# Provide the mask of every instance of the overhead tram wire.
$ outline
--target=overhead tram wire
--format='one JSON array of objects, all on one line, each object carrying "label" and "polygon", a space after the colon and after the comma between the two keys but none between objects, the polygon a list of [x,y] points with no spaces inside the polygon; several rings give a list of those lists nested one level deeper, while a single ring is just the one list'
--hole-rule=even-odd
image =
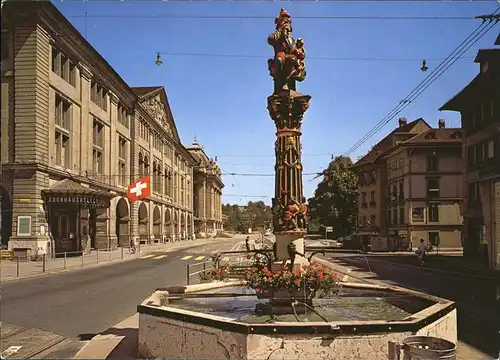
[{"label": "overhead tram wire", "polygon": [[[454,51],[415,88],[411,93],[406,96],[404,100],[400,101],[396,107],[392,110],[360,140],[348,149],[345,154],[347,156],[356,150],[377,132],[391,120],[396,115],[405,108],[423,92],[427,88],[435,81],[456,61],[460,58],[460,55],[453,58],[454,53],[458,50],[464,53],[498,22],[488,23],[484,26],[486,21],[483,18],[483,23],[478,26]],[[478,38],[477,35],[486,28],[487,29]],[[464,51],[463,48],[465,42],[465,46],[470,45]],[[448,66],[443,70],[441,68],[445,66]],[[494,12],[496,13],[500,8],[499,8]],[[448,64],[451,58],[452,62]],[[492,25],[488,28],[488,24]],[[469,43],[475,41],[471,44]],[[413,96],[410,100],[409,98]]]},{"label": "overhead tram wire", "polygon": [[[394,108],[373,128],[361,139],[346,151],[345,155],[351,154],[352,152],[356,150],[377,132],[382,128],[396,115],[409,105],[414,100],[429,86],[441,76],[443,72],[451,66],[459,57],[455,57],[453,62],[449,64],[448,63],[456,50],[460,51],[462,46],[470,37],[478,33],[484,29],[478,31],[479,27],[465,40],[436,68],[409,94]],[[443,71],[441,71],[444,66],[448,65]],[[482,27],[484,23],[479,26]],[[410,97],[414,97],[411,100]],[[464,52],[468,50],[467,48]]]},{"label": "overhead tram wire", "polygon": [[[240,16],[232,15],[173,15],[142,15],[132,14],[128,15],[122,14],[116,14],[84,15],[76,14],[74,15],[68,15],[67,18],[80,18],[103,19],[107,19],[111,18],[116,19],[147,19],[151,20],[156,19],[171,19],[188,20],[192,19],[207,20],[257,20],[261,19],[270,20],[268,19],[274,20],[274,17],[270,16],[260,16],[244,15]],[[294,19],[321,20],[385,20],[424,21],[460,21],[473,20],[473,17],[436,17],[424,16],[420,17],[416,16],[294,16]]]},{"label": "overhead tram wire", "polygon": [[[478,41],[498,23],[499,19],[497,17],[490,20],[482,18],[483,22],[456,48],[452,52],[444,61],[440,64],[418,85],[385,116],[366,134],[346,151],[343,155],[348,156],[355,151],[375,134],[379,131],[395,116],[408,106],[415,100],[431,85],[466,52]],[[491,15],[495,15],[500,10],[500,6],[498,9]],[[456,55],[457,51],[461,54]]]}]

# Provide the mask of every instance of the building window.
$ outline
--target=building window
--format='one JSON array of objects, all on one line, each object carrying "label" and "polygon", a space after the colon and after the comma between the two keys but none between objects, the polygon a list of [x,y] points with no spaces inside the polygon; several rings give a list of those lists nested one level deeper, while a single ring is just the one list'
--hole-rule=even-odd
[{"label": "building window", "polygon": [[169,176],[169,172],[165,166],[164,173],[164,179],[163,188],[163,192],[165,195],[169,195],[169,183],[170,181]]},{"label": "building window", "polygon": [[370,224],[373,228],[375,225],[376,221],[376,217],[375,215],[371,215],[370,218]]},{"label": "building window", "polygon": [[375,192],[373,189],[370,193],[370,203],[373,204],[375,203]]},{"label": "building window", "polygon": [[373,170],[371,172],[371,181],[372,183],[376,183],[376,172],[377,171]]},{"label": "building window", "polygon": [[104,139],[104,126],[100,121],[95,118],[93,120],[93,145],[101,148],[103,147]]},{"label": "building window", "polygon": [[486,147],[487,147],[486,151],[486,155],[487,159],[489,159],[494,158],[495,154],[495,144],[494,140],[489,140],[487,143]]},{"label": "building window", "polygon": [[367,194],[366,192],[362,192],[361,195],[361,200],[362,206],[366,206],[367,204]]},{"label": "building window", "polygon": [[362,216],[361,221],[361,226],[363,226],[367,225],[367,220],[366,216]]},{"label": "building window", "polygon": [[97,149],[93,149],[93,173],[96,174],[102,174],[103,172],[103,156],[102,151],[101,151]]},{"label": "building window", "polygon": [[101,85],[96,82],[92,80],[91,85],[91,98],[92,102],[93,102],[102,109],[106,111],[107,111],[108,97],[107,89],[106,91]]},{"label": "building window", "polygon": [[65,168],[70,168],[70,151],[69,136],[61,132],[56,130],[55,133],[55,141],[56,165],[61,166]]},{"label": "building window", "polygon": [[118,122],[124,126],[124,127],[129,128],[129,118],[127,109],[121,105],[118,105],[117,114],[118,118]]},{"label": "building window", "polygon": [[396,208],[393,208],[392,211],[392,224],[398,224],[398,213]]},{"label": "building window", "polygon": [[55,118],[55,124],[60,127],[64,129],[69,130],[70,128],[71,112],[72,107],[70,102],[65,99],[60,95],[56,93],[55,96],[55,112],[54,110]]},{"label": "building window", "polygon": [[146,176],[150,175],[149,162],[148,156],[145,155],[143,159],[143,162],[144,174],[142,175]]},{"label": "building window", "polygon": [[399,199],[404,199],[404,184],[405,183],[401,182],[397,185],[399,185],[399,190],[398,188],[399,192]]},{"label": "building window", "polygon": [[144,160],[142,152],[139,152],[138,159],[139,172],[139,176],[140,178],[144,177]]},{"label": "building window", "polygon": [[127,152],[127,140],[119,135],[119,138],[118,147],[119,145],[118,154],[119,181],[120,185],[128,185],[127,182],[126,174]]},{"label": "building window", "polygon": [[440,240],[439,231],[429,231],[428,234],[429,243],[433,246],[439,246]]},{"label": "building window", "polygon": [[476,145],[476,160],[477,162],[481,162],[485,160],[485,144],[483,143]]},{"label": "building window", "polygon": [[427,170],[430,171],[434,171],[438,170],[438,156],[434,153],[435,154],[428,155],[427,158]]},{"label": "building window", "polygon": [[435,198],[440,196],[440,180],[438,179],[427,179],[427,197]]},{"label": "building window", "polygon": [[413,208],[412,211],[412,221],[415,222],[423,222],[424,220],[424,208],[420,207],[416,208]]},{"label": "building window", "polygon": [[76,64],[60,51],[53,47],[52,50],[52,71],[62,78],[71,85],[74,86],[76,85]]},{"label": "building window", "polygon": [[479,191],[478,188],[478,183],[470,183],[468,187],[468,198],[469,202],[474,202],[478,200]]},{"label": "building window", "polygon": [[397,192],[397,186],[395,183],[392,187],[392,193],[391,200],[396,200],[397,198],[398,193]]},{"label": "building window", "polygon": [[469,146],[467,150],[467,164],[470,166],[474,165],[476,162],[476,158],[475,147],[473,146]]},{"label": "building window", "polygon": [[31,220],[32,220],[31,216],[18,216],[17,219],[17,236],[31,236]]},{"label": "building window", "polygon": [[120,159],[118,163],[119,169],[118,167],[119,175],[119,183],[123,186],[129,185],[128,184],[126,174],[126,163],[121,160]]},{"label": "building window", "polygon": [[141,119],[139,125],[139,136],[145,141],[149,143],[150,130],[148,124],[144,121],[146,120]]},{"label": "building window", "polygon": [[387,222],[390,224],[392,224],[392,213],[390,208],[388,208],[387,211]]},{"label": "building window", "polygon": [[399,224],[404,224],[405,222],[405,214],[404,207],[399,207]]},{"label": "building window", "polygon": [[439,222],[439,205],[437,204],[431,204],[429,205],[428,206],[428,221],[431,222]]}]

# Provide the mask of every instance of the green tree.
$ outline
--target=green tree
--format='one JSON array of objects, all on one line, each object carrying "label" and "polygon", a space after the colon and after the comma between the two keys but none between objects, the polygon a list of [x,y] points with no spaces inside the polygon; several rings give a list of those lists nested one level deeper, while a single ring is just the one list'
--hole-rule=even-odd
[{"label": "green tree", "polygon": [[234,231],[247,232],[250,227],[254,231],[256,231],[264,228],[268,228],[272,220],[271,207],[266,205],[263,201],[251,202],[251,201],[245,206],[227,204],[223,205],[223,214],[227,215],[226,229],[227,228]]},{"label": "green tree", "polygon": [[332,226],[335,236],[345,236],[351,233],[355,226],[356,217],[358,206],[358,176],[352,168],[353,162],[349,157],[339,156],[330,162],[327,169],[323,170],[323,179],[318,185],[313,197],[309,199],[309,212],[312,222],[316,222],[324,226]]}]

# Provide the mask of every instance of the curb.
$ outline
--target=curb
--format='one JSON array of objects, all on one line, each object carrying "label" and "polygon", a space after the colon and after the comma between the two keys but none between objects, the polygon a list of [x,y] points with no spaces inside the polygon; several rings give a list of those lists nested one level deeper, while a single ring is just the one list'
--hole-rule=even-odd
[{"label": "curb", "polygon": [[138,312],[110,328],[104,332],[93,337],[72,359],[107,359],[110,355],[114,358],[127,359],[135,359],[134,350],[136,353],[138,340],[134,335],[134,329],[137,336],[139,321]]},{"label": "curb", "polygon": [[192,248],[219,241],[224,241],[229,240],[232,238],[216,239],[206,239],[207,241],[202,244],[190,244],[184,243],[175,247],[170,248],[165,250],[157,249],[146,250],[142,253],[137,253],[136,257],[131,257],[124,259],[118,259],[104,262],[100,263],[90,264],[87,266],[82,267],[80,266],[71,267],[64,269],[56,270],[33,274],[28,275],[20,277],[14,277],[2,279],[0,281],[2,283],[6,283],[15,282],[37,278],[49,276],[62,273],[73,272],[96,268],[97,267],[112,265],[139,259],[143,255],[151,254],[152,253],[161,251],[166,253]]}]

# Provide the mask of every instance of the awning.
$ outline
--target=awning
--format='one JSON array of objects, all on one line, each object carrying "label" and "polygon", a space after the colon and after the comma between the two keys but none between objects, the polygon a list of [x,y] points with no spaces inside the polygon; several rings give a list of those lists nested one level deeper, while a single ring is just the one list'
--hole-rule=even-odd
[{"label": "awning", "polygon": [[110,200],[113,195],[109,193],[96,190],[86,187],[70,179],[65,179],[54,184],[51,188],[42,190],[42,195],[46,204],[74,204],[86,208],[108,208],[110,205]]}]

